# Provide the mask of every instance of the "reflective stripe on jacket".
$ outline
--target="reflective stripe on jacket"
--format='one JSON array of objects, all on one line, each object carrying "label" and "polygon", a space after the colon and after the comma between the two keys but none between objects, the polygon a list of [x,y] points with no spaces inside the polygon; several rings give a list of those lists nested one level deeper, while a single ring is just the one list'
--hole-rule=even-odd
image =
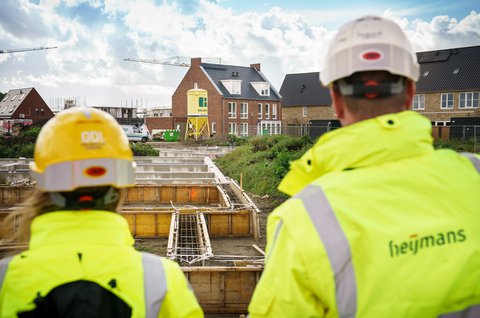
[{"label": "reflective stripe on jacket", "polygon": [[251,317],[462,317],[477,317],[480,309],[480,177],[478,173],[478,156],[471,155],[463,156],[449,150],[433,150],[429,121],[414,112],[407,111],[360,122],[324,135],[305,156],[292,165],[291,170],[280,187],[293,196],[270,215],[267,227],[267,251],[266,266],[249,307]]},{"label": "reflective stripe on jacket", "polygon": [[126,220],[121,216],[112,212],[96,211],[67,211],[48,213],[35,218],[32,224],[32,231],[29,249],[14,257],[0,261],[0,317],[17,317],[18,313],[36,310],[38,299],[48,299],[56,289],[79,282],[85,282],[108,292],[129,308],[132,317],[203,317],[203,313],[187,283],[182,272],[176,263],[151,254],[137,252],[133,247],[133,241]]}]

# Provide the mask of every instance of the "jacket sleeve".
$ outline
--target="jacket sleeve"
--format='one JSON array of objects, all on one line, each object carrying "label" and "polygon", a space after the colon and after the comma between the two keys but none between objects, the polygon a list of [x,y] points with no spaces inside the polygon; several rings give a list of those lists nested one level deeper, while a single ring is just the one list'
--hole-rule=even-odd
[{"label": "jacket sleeve", "polygon": [[203,312],[194,294],[178,264],[170,261],[168,262],[164,262],[167,280],[167,292],[158,318],[165,318],[169,317],[174,318],[191,318],[204,317]]},{"label": "jacket sleeve", "polygon": [[324,310],[320,303],[313,294],[308,285],[308,280],[306,270],[294,239],[282,219],[272,214],[268,219],[267,234],[267,252],[265,268],[254,293],[249,307],[250,317],[323,317]]}]

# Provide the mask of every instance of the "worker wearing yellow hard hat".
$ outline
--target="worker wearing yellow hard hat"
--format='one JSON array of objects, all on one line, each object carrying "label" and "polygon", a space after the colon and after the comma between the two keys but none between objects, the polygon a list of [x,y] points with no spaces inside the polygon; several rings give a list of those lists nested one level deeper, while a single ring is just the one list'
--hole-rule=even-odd
[{"label": "worker wearing yellow hard hat", "polygon": [[29,237],[28,249],[15,256],[0,261],[0,317],[196,317],[202,317],[203,313],[179,266],[173,262],[151,254],[137,252],[133,246],[134,242],[126,220],[116,212],[120,210],[124,195],[122,188],[133,186],[135,177],[135,165],[127,138],[119,125],[112,116],[102,111],[91,108],[75,107],[61,112],[49,121],[41,130],[35,146],[34,161],[30,166],[38,188],[26,204],[18,234]]},{"label": "worker wearing yellow hard hat", "polygon": [[267,252],[265,268],[249,307],[250,317],[432,317],[480,317],[480,157],[473,154],[459,154],[451,150],[435,150],[432,145],[431,125],[428,119],[409,109],[415,94],[415,84],[420,74],[415,55],[406,36],[397,24],[381,17],[367,16],[348,23],[341,28],[331,43],[320,78],[323,84],[329,87],[335,112],[343,127],[326,134],[300,159],[291,164],[291,169],[279,186],[280,190],[293,196],[269,215],[267,230]]}]

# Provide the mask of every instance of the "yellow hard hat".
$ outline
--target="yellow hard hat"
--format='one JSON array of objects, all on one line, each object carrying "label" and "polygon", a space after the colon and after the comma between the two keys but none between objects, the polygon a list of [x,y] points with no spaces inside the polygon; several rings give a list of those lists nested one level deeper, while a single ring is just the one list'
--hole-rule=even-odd
[{"label": "yellow hard hat", "polygon": [[72,191],[80,187],[105,186],[109,185],[120,188],[134,185],[135,175],[135,165],[129,143],[126,136],[121,127],[111,115],[103,111],[87,107],[73,107],[59,113],[45,124],[39,134],[35,145],[34,156],[34,162],[29,164],[37,183],[38,188],[44,191],[53,192]]}]

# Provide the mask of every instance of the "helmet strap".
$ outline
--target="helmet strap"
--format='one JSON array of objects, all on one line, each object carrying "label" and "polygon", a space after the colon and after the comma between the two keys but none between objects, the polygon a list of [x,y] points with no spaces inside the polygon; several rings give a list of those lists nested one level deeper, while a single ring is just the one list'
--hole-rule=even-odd
[{"label": "helmet strap", "polygon": [[337,81],[337,86],[341,94],[345,96],[351,96],[355,98],[366,98],[368,99],[385,98],[398,94],[404,91],[405,85],[405,80],[402,76],[398,78],[397,82],[380,82],[373,80],[362,81],[360,82],[348,83],[346,79],[341,79]]},{"label": "helmet strap", "polygon": [[104,210],[106,207],[116,203],[120,199],[120,194],[119,190],[113,187],[108,187],[107,191],[102,194],[100,188],[98,193],[83,193],[75,191],[71,192],[51,192],[49,193],[52,203],[61,208],[68,210]]}]

